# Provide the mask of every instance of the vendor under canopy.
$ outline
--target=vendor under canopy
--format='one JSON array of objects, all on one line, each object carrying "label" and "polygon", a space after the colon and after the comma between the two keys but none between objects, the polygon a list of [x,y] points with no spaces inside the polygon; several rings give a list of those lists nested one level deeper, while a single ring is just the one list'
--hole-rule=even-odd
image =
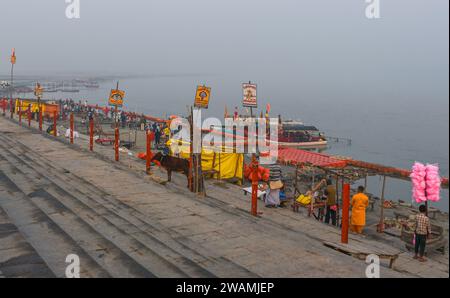
[{"label": "vendor under canopy", "polygon": [[269,178],[269,190],[265,201],[266,207],[270,208],[271,207],[276,207],[280,206],[280,191],[283,187],[283,184],[281,180],[282,174],[281,166],[276,163],[274,163],[269,166],[270,175]]}]

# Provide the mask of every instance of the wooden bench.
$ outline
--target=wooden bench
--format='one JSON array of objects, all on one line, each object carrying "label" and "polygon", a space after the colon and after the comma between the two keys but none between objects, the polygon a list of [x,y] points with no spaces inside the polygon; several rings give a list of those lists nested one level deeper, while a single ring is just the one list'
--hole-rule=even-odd
[{"label": "wooden bench", "polygon": [[213,169],[212,170],[204,171],[202,171],[203,176],[206,178],[212,178],[219,173],[219,172]]},{"label": "wooden bench", "polygon": [[345,254],[352,256],[361,260],[366,260],[367,256],[372,255],[377,255],[380,259],[384,259],[389,260],[389,268],[393,269],[395,261],[397,260],[401,251],[393,249],[386,248],[370,247],[366,247],[356,243],[345,244],[336,242],[324,242],[323,244],[328,247]]},{"label": "wooden bench", "polygon": [[[293,210],[293,212],[299,212],[300,207],[306,208],[308,211],[308,216],[310,216],[314,213],[313,212],[314,209],[325,208],[325,206],[326,206],[324,202],[320,202],[314,203],[312,208],[311,209],[311,204],[303,204],[296,201],[295,200],[291,206],[291,207]],[[320,217],[320,214],[319,215]]]}]

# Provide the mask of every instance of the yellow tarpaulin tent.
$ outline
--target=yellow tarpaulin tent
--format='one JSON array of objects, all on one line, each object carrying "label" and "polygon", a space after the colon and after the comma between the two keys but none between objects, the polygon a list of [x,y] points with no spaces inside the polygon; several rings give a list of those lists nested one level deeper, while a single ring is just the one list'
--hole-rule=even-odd
[{"label": "yellow tarpaulin tent", "polygon": [[[15,101],[16,111],[20,110],[19,109],[19,105],[21,104],[21,110],[26,112],[31,104],[31,108],[30,111],[33,113],[38,113],[39,109],[37,101],[25,100],[17,100]],[[46,106],[44,103],[41,103],[43,113],[45,112]]]},{"label": "yellow tarpaulin tent", "polygon": [[[244,155],[237,153],[221,153],[226,150],[215,150],[216,148],[203,146],[202,151],[202,171],[213,171],[214,173],[213,177],[217,179],[229,179],[234,178],[243,179],[243,173]],[[170,149],[173,142],[177,142],[178,146],[178,153],[176,154],[171,151],[171,155],[186,159],[189,159],[190,147],[190,143],[170,139],[167,143]]]}]

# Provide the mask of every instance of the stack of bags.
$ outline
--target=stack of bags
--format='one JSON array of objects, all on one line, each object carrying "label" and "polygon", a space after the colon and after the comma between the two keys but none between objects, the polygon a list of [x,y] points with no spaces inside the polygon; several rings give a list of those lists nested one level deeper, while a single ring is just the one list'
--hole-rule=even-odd
[{"label": "stack of bags", "polygon": [[430,164],[425,165],[419,162],[415,162],[412,168],[412,172],[410,176],[412,181],[413,189],[412,191],[413,195],[413,199],[417,203],[423,203],[429,200],[435,202],[440,201],[440,195],[441,179],[439,175],[439,166]]}]

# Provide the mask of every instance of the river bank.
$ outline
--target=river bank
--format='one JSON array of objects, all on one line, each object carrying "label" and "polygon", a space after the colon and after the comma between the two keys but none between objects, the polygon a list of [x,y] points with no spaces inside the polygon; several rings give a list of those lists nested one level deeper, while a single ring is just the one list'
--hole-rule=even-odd
[{"label": "river bank", "polygon": [[[48,159],[53,165],[49,170],[59,168],[62,173],[55,175],[51,172],[45,175],[44,183],[49,179],[53,182],[60,175],[58,186],[65,188],[64,183],[70,183],[72,191],[83,186],[75,183],[82,177],[89,185],[101,188],[114,205],[121,202],[121,209],[134,208],[145,218],[162,229],[161,237],[181,235],[189,239],[196,249],[211,249],[220,255],[231,260],[246,272],[262,276],[309,277],[340,276],[363,276],[365,271],[364,262],[331,249],[324,245],[325,242],[339,242],[339,231],[336,227],[328,226],[309,217],[303,212],[299,214],[287,209],[264,209],[260,218],[253,218],[247,214],[250,204],[248,196],[244,196],[240,187],[212,180],[207,183],[207,197],[203,199],[196,196],[187,195],[185,191],[185,179],[180,175],[174,175],[173,183],[165,184],[165,173],[153,167],[153,175],[149,177],[145,175],[145,166],[142,161],[125,153],[121,153],[121,162],[113,163],[114,151],[109,147],[95,146],[95,153],[88,152],[88,137],[81,135],[74,145],[69,145],[63,136],[56,143],[51,136],[45,137],[0,117],[3,146],[3,160],[1,168],[11,178],[7,166],[12,160],[6,154],[5,142],[14,142],[13,151],[24,156],[32,153],[30,162],[38,157]],[[382,277],[421,276],[448,277],[448,249],[444,255],[437,252],[429,255],[430,261],[425,264],[415,263],[398,238],[390,235],[372,235],[373,226],[369,225],[366,237],[350,235],[350,242],[369,249],[375,248],[398,253],[393,270],[387,268],[388,264],[383,261],[382,270]],[[16,181],[22,190],[28,193],[34,192],[33,185],[23,184]],[[229,270],[224,267],[215,267],[219,276]],[[324,272],[322,262],[327,262],[326,268],[333,269]],[[275,255],[266,253],[268,249],[279,252]],[[81,237],[79,232],[73,231],[73,237]],[[127,172],[128,178],[119,178]],[[102,228],[102,233],[109,233],[107,229]],[[11,209],[6,208],[8,213],[11,217]],[[83,216],[76,211],[75,216]],[[33,166],[34,171],[41,172]],[[87,188],[84,193],[90,193]]]}]

